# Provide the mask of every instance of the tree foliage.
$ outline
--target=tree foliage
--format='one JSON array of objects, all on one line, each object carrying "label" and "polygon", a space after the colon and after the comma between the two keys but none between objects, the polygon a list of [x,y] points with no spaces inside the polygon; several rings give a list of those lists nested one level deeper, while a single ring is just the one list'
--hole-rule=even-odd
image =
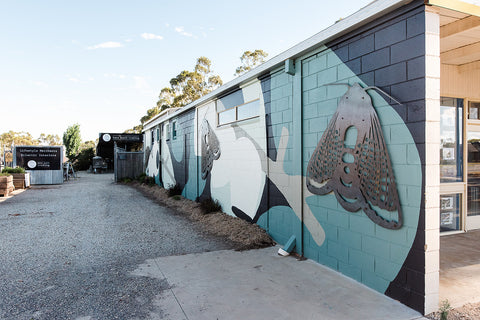
[{"label": "tree foliage", "polygon": [[9,131],[4,133],[0,135],[0,145],[4,146],[19,145],[37,145],[38,141],[35,140],[30,133],[26,132],[16,132],[11,130]]},{"label": "tree foliage", "polygon": [[127,133],[137,133],[141,132],[145,123],[164,110],[170,108],[182,107],[198,99],[221,86],[223,82],[220,77],[213,72],[211,61],[206,57],[202,56],[197,59],[195,67],[192,71],[185,70],[181,71],[178,75],[170,80],[170,87],[166,87],[161,89],[158,100],[155,106],[147,110],[146,114],[139,120],[141,124],[125,131]]},{"label": "tree foliage", "polygon": [[241,75],[249,71],[255,67],[256,66],[263,63],[268,55],[269,54],[260,49],[256,49],[255,51],[245,51],[240,58],[241,62],[241,66],[239,66],[236,70],[234,75],[237,76]]},{"label": "tree foliage", "polygon": [[61,145],[62,143],[59,136],[55,134],[49,134],[41,133],[38,139],[34,139],[30,133],[26,132],[17,132],[10,130],[10,131],[0,134],[0,146],[22,145]]},{"label": "tree foliage", "polygon": [[38,139],[38,144],[41,145],[46,145],[51,146],[60,145],[63,143],[58,135],[47,134],[41,133],[39,138]]},{"label": "tree foliage", "polygon": [[73,125],[68,127],[64,133],[63,136],[63,143],[66,149],[66,156],[72,161],[74,160],[78,153],[81,145],[80,124],[75,124]]},{"label": "tree foliage", "polygon": [[92,159],[95,155],[96,146],[97,142],[93,141],[86,141],[81,144],[79,148],[79,153],[76,155],[75,160],[73,164],[75,169],[78,170],[85,170],[89,169],[90,165],[92,165]]}]

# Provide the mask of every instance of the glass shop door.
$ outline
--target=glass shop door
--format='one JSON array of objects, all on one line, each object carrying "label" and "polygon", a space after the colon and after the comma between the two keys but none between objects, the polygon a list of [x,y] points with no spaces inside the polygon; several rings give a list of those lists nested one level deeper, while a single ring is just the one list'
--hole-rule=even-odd
[{"label": "glass shop door", "polygon": [[[467,206],[466,229],[469,230],[480,228],[480,124],[469,122],[466,138],[467,138]],[[472,114],[470,114],[468,118],[473,119]]]},{"label": "glass shop door", "polygon": [[453,232],[461,232],[465,228],[464,210],[466,203],[465,198],[466,186],[464,174],[464,144],[463,140],[464,132],[464,116],[463,99],[447,97],[441,97],[440,112],[440,183],[440,230],[444,235]]}]

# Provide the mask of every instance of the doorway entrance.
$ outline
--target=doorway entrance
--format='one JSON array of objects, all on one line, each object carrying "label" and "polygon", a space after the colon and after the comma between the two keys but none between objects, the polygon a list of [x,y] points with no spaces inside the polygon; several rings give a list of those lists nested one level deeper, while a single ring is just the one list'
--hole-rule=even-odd
[{"label": "doorway entrance", "polygon": [[[440,175],[441,185],[440,208],[440,230],[442,234],[480,229],[480,108],[480,102],[470,101],[466,98],[442,97],[440,105],[440,134],[441,138],[440,151]],[[465,104],[469,108],[464,108]]]},{"label": "doorway entrance", "polygon": [[[467,139],[467,157],[468,161],[467,168],[467,207],[466,226],[466,230],[479,229],[480,227],[480,123],[468,124]],[[473,113],[474,116],[478,119],[478,108],[477,113]],[[469,113],[469,121],[473,114],[471,113]]]}]

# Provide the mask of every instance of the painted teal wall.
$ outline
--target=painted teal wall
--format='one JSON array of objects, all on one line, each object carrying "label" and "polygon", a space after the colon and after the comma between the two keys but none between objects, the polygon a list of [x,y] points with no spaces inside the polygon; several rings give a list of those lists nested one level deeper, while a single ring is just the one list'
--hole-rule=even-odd
[{"label": "painted teal wall", "polygon": [[[274,240],[283,246],[293,234],[296,238],[296,252],[338,271],[380,292],[386,293],[419,310],[423,310],[424,296],[423,279],[425,266],[422,251],[424,243],[422,197],[423,192],[424,126],[425,95],[424,88],[424,14],[423,3],[412,3],[405,7],[327,46],[312,51],[295,60],[295,75],[286,74],[281,67],[260,78],[265,113],[266,153],[252,137],[258,137],[258,131],[264,130],[262,121],[257,128],[240,121],[236,124],[217,127],[215,122],[216,112],[213,100],[209,115],[212,129],[221,141],[234,143],[241,140],[255,146],[253,160],[258,158],[267,177],[263,194],[254,195],[251,203],[258,203],[258,211],[255,216],[236,211],[236,215],[258,224],[267,230]],[[380,122],[393,169],[404,220],[403,226],[397,230],[386,229],[372,222],[363,211],[347,212],[338,202],[333,193],[321,196],[309,193],[304,182],[308,163],[347,88],[343,86],[330,86],[329,83],[358,83],[363,87],[377,85],[403,103],[398,106],[372,89],[368,91]],[[211,196],[212,186],[200,177],[201,160],[199,148],[195,156],[195,134],[200,134],[194,110],[176,116],[177,126],[177,139],[171,139],[169,150],[161,150],[172,154],[175,180],[181,184],[184,196],[195,201],[200,195]],[[233,200],[243,201],[244,197],[231,191],[232,182],[238,183],[244,177],[233,169],[223,185],[217,185],[213,193],[222,194],[223,206],[231,212]],[[225,173],[225,160],[236,156],[220,143],[221,157],[213,162],[213,173],[222,161]],[[245,93],[243,88],[224,98],[224,104],[239,105],[238,98]],[[386,220],[398,220],[398,213],[374,208]],[[283,148],[279,147],[282,141],[288,141]],[[226,136],[236,130],[237,136]],[[249,180],[240,182],[248,187]]]},{"label": "painted teal wall", "polygon": [[[371,90],[369,94],[373,99],[373,104],[380,120],[391,159],[405,222],[400,230],[390,230],[376,225],[362,211],[348,212],[339,205],[333,193],[323,196],[309,196],[307,202],[325,231],[327,239],[319,249],[313,242],[307,229],[305,232],[305,251],[306,255],[359,281],[381,292],[385,291],[400,269],[412,245],[417,229],[421,197],[422,175],[419,156],[413,139],[405,123],[393,108],[387,103],[383,97]],[[332,50],[329,49],[302,60],[303,116],[303,172],[305,172],[310,158],[337,107],[340,97],[347,91],[344,86],[327,86],[331,82],[361,83],[363,87],[367,86],[348,66],[344,64]],[[397,219],[397,214],[375,208],[379,214],[388,219]]]}]

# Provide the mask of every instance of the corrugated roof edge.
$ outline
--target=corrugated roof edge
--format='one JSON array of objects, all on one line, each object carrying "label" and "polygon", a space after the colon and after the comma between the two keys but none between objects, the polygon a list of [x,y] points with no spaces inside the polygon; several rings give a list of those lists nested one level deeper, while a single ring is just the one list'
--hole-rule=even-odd
[{"label": "corrugated roof edge", "polygon": [[153,117],[153,118],[146,122],[142,131],[143,133],[146,129],[147,130],[156,125],[155,120],[160,120],[167,117],[169,113],[173,113],[178,110],[183,108],[170,108],[162,111],[158,114]]},{"label": "corrugated roof edge", "polygon": [[267,61],[254,69],[228,82],[210,93],[191,103],[162,119],[155,118],[146,123],[143,132],[157,124],[154,121],[163,122],[179,115],[195,107],[203,104],[219,96],[232,89],[250,81],[268,71],[276,68],[283,64],[288,59],[295,59],[305,54],[309,51],[313,50],[336,38],[372,21],[373,20],[415,0],[376,0],[344,19],[327,28]]}]

